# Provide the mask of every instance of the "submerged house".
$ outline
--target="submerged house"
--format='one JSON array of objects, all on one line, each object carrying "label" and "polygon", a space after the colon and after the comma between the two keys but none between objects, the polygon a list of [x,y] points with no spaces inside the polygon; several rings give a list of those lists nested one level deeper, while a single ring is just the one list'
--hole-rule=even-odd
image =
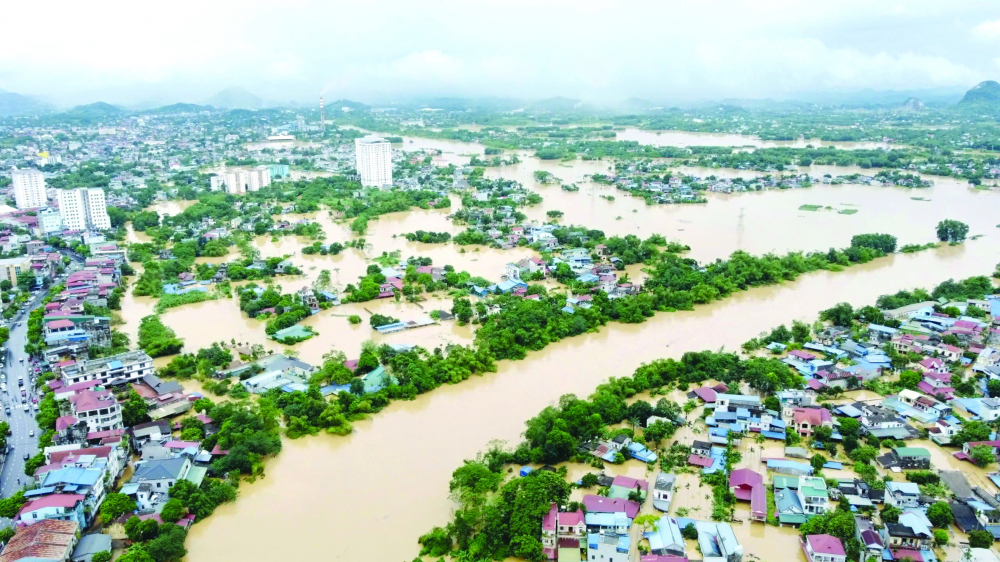
[{"label": "submerged house", "polygon": [[750,502],[750,508],[751,517],[755,520],[762,521],[766,519],[767,512],[766,497],[766,488],[763,482],[763,476],[748,468],[732,470],[729,480],[730,488],[738,500]]}]

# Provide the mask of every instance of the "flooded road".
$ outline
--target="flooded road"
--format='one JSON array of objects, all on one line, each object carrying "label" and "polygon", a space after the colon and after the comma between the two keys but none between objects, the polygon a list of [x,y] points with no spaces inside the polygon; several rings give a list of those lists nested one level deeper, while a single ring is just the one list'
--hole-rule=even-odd
[{"label": "flooded road", "polygon": [[[434,526],[447,523],[452,509],[447,487],[452,470],[466,458],[472,458],[493,439],[517,442],[525,420],[566,393],[589,394],[598,383],[612,376],[629,375],[641,363],[703,349],[737,349],[742,342],[778,324],[797,319],[812,321],[819,311],[845,299],[857,305],[873,302],[876,297],[904,286],[931,286],[950,277],[959,278],[987,272],[1000,258],[1000,248],[982,239],[964,246],[891,257],[838,273],[817,272],[785,285],[752,290],[689,312],[659,314],[642,325],[611,324],[600,332],[558,342],[520,362],[501,362],[497,373],[438,389],[411,402],[396,402],[370,420],[355,424],[355,433],[345,438],[323,436],[288,442],[280,455],[268,463],[266,480],[242,487],[239,502],[221,507],[212,517],[194,527],[188,541],[191,560],[243,559],[251,562],[291,556],[302,559],[357,560],[411,560],[418,550],[416,538]],[[753,529],[739,535],[751,548],[756,533],[763,533],[758,544],[762,549],[780,529]],[[281,541],[247,541],[245,537],[266,534],[282,536]],[[336,347],[336,337],[331,334],[329,344]]]}]

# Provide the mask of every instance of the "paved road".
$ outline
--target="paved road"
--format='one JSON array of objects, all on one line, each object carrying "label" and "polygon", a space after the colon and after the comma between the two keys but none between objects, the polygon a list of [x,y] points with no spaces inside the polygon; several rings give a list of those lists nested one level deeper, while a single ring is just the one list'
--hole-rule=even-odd
[{"label": "paved road", "polygon": [[[30,407],[28,412],[23,411],[21,388],[25,389],[27,396],[26,401],[31,404],[33,384],[33,379],[28,372],[30,361],[24,351],[24,347],[27,342],[27,315],[30,310],[27,310],[15,317],[17,325],[11,328],[4,365],[2,372],[6,377],[7,391],[0,394],[0,400],[5,408],[10,407],[10,415],[3,418],[10,424],[13,435],[8,437],[8,441],[13,447],[0,474],[0,493],[4,497],[10,496],[25,484],[27,477],[24,473],[24,454],[35,455],[38,451],[37,441],[39,434],[39,429],[34,419],[34,411]],[[35,309],[39,303],[39,299],[34,299],[31,303],[30,309]],[[24,387],[19,387],[17,383],[19,377],[24,377]]]},{"label": "paved road", "polygon": [[[47,291],[40,291],[19,314],[12,319],[17,325],[10,328],[10,338],[7,344],[2,372],[6,377],[7,391],[0,393],[0,402],[5,408],[10,406],[10,415],[0,418],[9,423],[13,435],[8,437],[8,443],[13,446],[0,473],[0,497],[8,497],[24,486],[28,478],[24,473],[25,455],[34,456],[39,451],[37,443],[40,432],[34,418],[35,412],[31,406],[33,397],[38,397],[37,393],[33,394],[35,373],[30,360],[24,351],[24,347],[27,342],[27,320],[29,313],[40,305],[41,299],[45,297]],[[73,253],[63,252],[74,260],[68,269],[71,271],[79,268],[83,261],[81,257]],[[25,389],[29,406],[29,412],[23,411],[21,388]],[[24,387],[19,387],[17,383],[19,377],[24,377]],[[7,525],[10,521],[0,518],[0,525]]]}]

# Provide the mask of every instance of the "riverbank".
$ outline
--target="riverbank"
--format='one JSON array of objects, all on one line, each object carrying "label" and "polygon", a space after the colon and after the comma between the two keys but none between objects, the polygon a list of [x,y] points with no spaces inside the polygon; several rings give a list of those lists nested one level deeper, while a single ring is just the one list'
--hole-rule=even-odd
[{"label": "riverbank", "polygon": [[[703,349],[738,349],[742,342],[767,329],[794,319],[812,320],[820,311],[842,301],[865,305],[902,287],[934,285],[949,278],[962,278],[986,272],[986,265],[1000,261],[1000,249],[968,243],[961,247],[946,247],[917,254],[892,256],[839,273],[817,272],[783,285],[753,289],[691,311],[661,314],[640,325],[613,324],[598,332],[560,341],[522,361],[498,363],[498,373],[447,386],[409,402],[395,402],[370,420],[354,423],[354,433],[343,438],[323,437],[287,441],[282,454],[268,463],[266,480],[242,487],[240,501],[220,508],[213,517],[193,527],[188,543],[191,559],[207,560],[230,556],[262,561],[288,555],[291,544],[297,557],[354,560],[359,556],[381,560],[409,560],[416,552],[416,539],[432,526],[445,524],[452,510],[447,488],[452,470],[466,458],[472,458],[492,439],[516,441],[526,419],[564,393],[587,394],[602,380],[632,372],[641,363]],[[239,537],[248,532],[276,532],[286,540],[268,544],[248,544]],[[313,538],[319,534],[334,539],[319,546]],[[357,506],[351,510],[334,509],[339,505]]]}]

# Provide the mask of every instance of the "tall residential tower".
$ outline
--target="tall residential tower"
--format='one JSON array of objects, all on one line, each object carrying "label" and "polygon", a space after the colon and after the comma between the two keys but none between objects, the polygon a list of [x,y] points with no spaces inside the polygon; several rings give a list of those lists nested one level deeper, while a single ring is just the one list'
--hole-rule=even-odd
[{"label": "tall residential tower", "polygon": [[34,169],[16,169],[11,171],[12,186],[17,209],[23,209],[38,208],[46,206],[47,202],[45,183],[44,176],[41,171]]},{"label": "tall residential tower", "polygon": [[103,190],[99,188],[78,188],[58,191],[60,217],[64,228],[72,230],[105,230],[110,229],[111,225],[105,201],[105,195]]},{"label": "tall residential tower", "polygon": [[371,135],[356,140],[356,168],[363,186],[375,186],[379,187],[392,184],[392,152],[390,142],[378,136]]}]

